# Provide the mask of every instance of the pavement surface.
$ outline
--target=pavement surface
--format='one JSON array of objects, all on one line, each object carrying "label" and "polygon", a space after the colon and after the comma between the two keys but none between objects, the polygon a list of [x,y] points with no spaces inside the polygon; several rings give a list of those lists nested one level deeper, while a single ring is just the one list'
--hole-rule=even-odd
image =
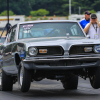
[{"label": "pavement surface", "polygon": [[18,86],[17,82],[15,85],[14,83],[13,90],[12,92],[8,92],[0,91],[0,100],[100,100],[100,89],[94,89],[92,88],[88,79],[86,80],[81,79],[83,78],[79,78],[79,80],[78,89],[76,90],[64,90],[60,81],[50,80],[45,79],[41,81],[37,82],[32,82],[31,87],[29,91],[30,92],[24,93],[20,92],[19,88],[18,90]]}]

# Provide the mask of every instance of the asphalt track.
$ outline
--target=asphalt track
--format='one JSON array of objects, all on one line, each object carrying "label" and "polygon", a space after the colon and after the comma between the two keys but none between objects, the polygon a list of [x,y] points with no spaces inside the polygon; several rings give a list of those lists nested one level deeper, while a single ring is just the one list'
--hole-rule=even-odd
[{"label": "asphalt track", "polygon": [[37,82],[33,82],[31,85],[31,87],[29,91],[30,92],[24,93],[20,92],[19,88],[18,90],[18,84],[16,83],[15,85],[14,83],[13,90],[12,92],[8,92],[0,91],[0,100],[100,100],[100,89],[94,89],[92,88],[88,79],[86,80],[84,80],[80,78],[79,79],[78,89],[76,90],[64,90],[60,81],[50,80],[45,79],[41,81]]}]

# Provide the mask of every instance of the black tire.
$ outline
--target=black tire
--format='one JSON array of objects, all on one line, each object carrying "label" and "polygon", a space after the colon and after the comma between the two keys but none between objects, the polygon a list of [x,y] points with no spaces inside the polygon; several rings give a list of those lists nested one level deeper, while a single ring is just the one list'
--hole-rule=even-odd
[{"label": "black tire", "polygon": [[77,75],[73,75],[71,76],[67,79],[65,79],[61,81],[63,86],[65,90],[77,89],[78,85],[78,76]]},{"label": "black tire", "polygon": [[98,67],[94,69],[90,69],[89,72],[89,78],[91,85],[94,89],[99,89],[100,87],[100,67]]},{"label": "black tire", "polygon": [[1,86],[0,87],[2,91],[12,91],[13,87],[13,78],[10,76],[6,75],[4,71],[2,69],[1,76]]},{"label": "black tire", "polygon": [[[24,67],[22,62],[21,62],[18,73],[18,81],[19,87],[22,92],[26,92],[30,89],[30,85],[31,81],[30,71],[28,70]],[[23,71],[22,74],[23,75],[22,78],[23,76],[22,82],[20,77],[21,69]]]}]

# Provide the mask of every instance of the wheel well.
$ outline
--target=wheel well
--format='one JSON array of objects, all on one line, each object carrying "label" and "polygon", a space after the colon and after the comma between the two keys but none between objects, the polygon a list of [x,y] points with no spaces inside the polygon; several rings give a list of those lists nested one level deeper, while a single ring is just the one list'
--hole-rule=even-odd
[{"label": "wheel well", "polygon": [[15,62],[17,66],[20,64],[21,60],[18,54],[15,54]]}]

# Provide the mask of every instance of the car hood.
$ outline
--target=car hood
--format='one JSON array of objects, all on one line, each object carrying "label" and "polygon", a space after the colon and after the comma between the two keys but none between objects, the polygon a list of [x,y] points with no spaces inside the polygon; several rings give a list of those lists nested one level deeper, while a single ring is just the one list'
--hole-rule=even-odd
[{"label": "car hood", "polygon": [[23,43],[26,43],[27,48],[31,46],[61,46],[64,50],[68,50],[72,45],[79,45],[83,44],[81,45],[86,44],[86,45],[89,44],[100,44],[100,40],[99,39],[97,40],[93,39],[81,38],[69,38],[63,37],[65,38],[40,38],[42,39],[39,38],[37,39],[23,40]]}]

